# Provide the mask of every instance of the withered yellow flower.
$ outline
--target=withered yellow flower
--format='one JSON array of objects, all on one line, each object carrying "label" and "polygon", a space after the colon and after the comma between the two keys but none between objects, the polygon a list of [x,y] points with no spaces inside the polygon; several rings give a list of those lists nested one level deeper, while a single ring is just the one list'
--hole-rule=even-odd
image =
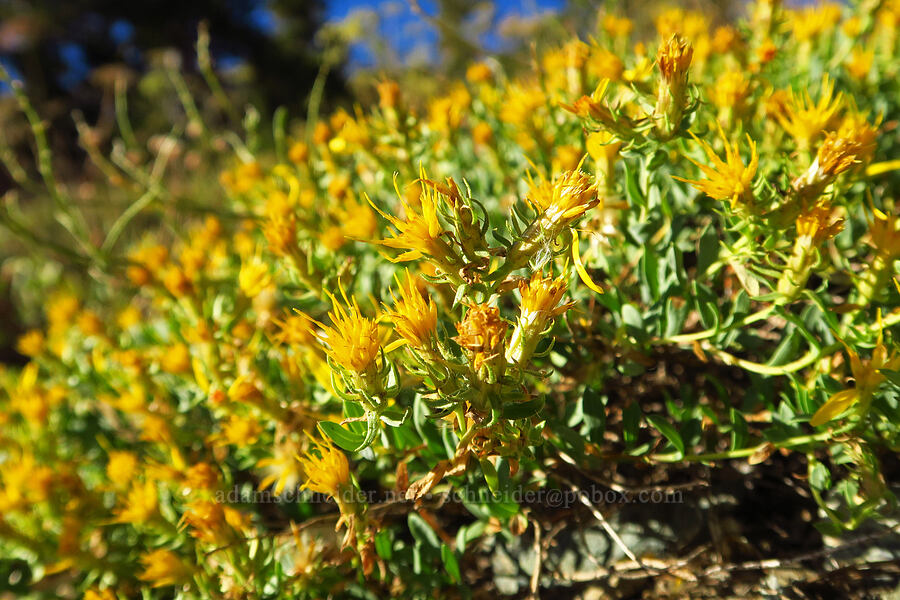
[{"label": "withered yellow flower", "polygon": [[843,219],[834,219],[834,209],[829,202],[819,201],[810,209],[803,212],[797,217],[796,224],[797,235],[807,247],[814,248],[823,242],[836,236],[843,229]]},{"label": "withered yellow flower", "polygon": [[322,443],[311,437],[312,447],[304,456],[296,458],[301,464],[306,480],[301,488],[310,490],[340,499],[342,490],[346,489],[350,481],[349,464],[347,459],[343,452],[335,448],[326,437]]},{"label": "withered yellow flower", "polygon": [[657,54],[657,63],[664,81],[681,85],[686,82],[687,74],[693,55],[693,46],[683,38],[674,33],[667,41],[659,47]]},{"label": "withered yellow flower", "polygon": [[809,168],[795,180],[793,186],[800,196],[804,198],[814,198],[821,194],[825,187],[839,175],[845,172],[860,162],[859,157],[864,151],[860,143],[853,139],[843,137],[834,132],[829,132],[818,150],[815,158]]},{"label": "withered yellow flower", "polygon": [[470,354],[472,364],[476,372],[485,364],[503,356],[505,344],[505,333],[508,325],[500,316],[498,308],[483,304],[477,304],[469,306],[464,320],[456,324],[458,335],[453,339]]},{"label": "withered yellow flower", "polygon": [[436,330],[437,316],[437,307],[431,299],[421,293],[416,284],[416,280],[407,272],[406,285],[397,280],[400,291],[400,298],[395,297],[392,291],[393,309],[388,309],[387,313],[401,337],[411,346],[418,349],[423,349],[429,346]]},{"label": "withered yellow flower", "polygon": [[725,150],[725,157],[723,161],[706,142],[694,136],[695,141],[699,143],[713,166],[701,164],[690,157],[686,157],[700,169],[707,179],[701,180],[691,180],[676,176],[675,179],[688,183],[698,190],[717,200],[729,200],[733,208],[739,205],[749,205],[753,200],[752,183],[758,167],[758,158],[756,144],[748,135],[747,139],[751,155],[749,164],[745,165],[740,157],[737,144],[731,145],[720,128],[720,132]]}]

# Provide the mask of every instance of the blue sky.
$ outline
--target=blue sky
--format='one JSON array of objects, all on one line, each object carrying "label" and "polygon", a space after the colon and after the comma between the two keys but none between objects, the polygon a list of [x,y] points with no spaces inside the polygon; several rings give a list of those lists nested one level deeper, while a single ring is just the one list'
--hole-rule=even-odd
[{"label": "blue sky", "polygon": [[[431,46],[432,52],[437,39],[436,31],[423,23],[422,19],[412,10],[409,0],[326,0],[326,18],[330,21],[341,20],[357,9],[375,9],[381,14],[381,36],[389,41],[392,47],[402,55],[421,45]],[[497,21],[512,15],[531,15],[549,10],[558,11],[564,7],[566,0],[494,0]],[[351,63],[365,66],[371,64],[372,56],[364,47],[358,46],[351,49]],[[478,41],[487,49],[496,49],[501,42],[499,36],[490,34]],[[436,0],[420,0],[419,4],[423,11],[429,14],[436,13]],[[389,7],[387,11],[379,9]]]}]

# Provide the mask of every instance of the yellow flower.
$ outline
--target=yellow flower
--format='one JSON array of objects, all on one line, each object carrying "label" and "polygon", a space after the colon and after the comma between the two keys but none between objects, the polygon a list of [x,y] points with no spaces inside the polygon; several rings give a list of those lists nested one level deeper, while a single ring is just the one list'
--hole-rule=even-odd
[{"label": "yellow flower", "polygon": [[688,42],[676,34],[659,47],[657,54],[657,64],[660,70],[661,78],[658,88],[656,104],[653,112],[653,116],[658,134],[664,140],[670,139],[678,130],[681,125],[687,101],[688,70],[694,54],[693,46]]},{"label": "yellow flower", "polygon": [[186,491],[214,491],[219,485],[219,473],[217,469],[208,463],[201,462],[190,466],[185,473],[183,486]]},{"label": "yellow flower", "polygon": [[359,373],[367,372],[374,365],[380,349],[377,323],[363,316],[355,299],[351,303],[342,287],[341,294],[347,307],[342,306],[334,296],[330,295],[333,307],[329,315],[332,327],[316,322],[322,330],[317,336],[327,347],[327,354],[341,367]]},{"label": "yellow flower", "polygon": [[801,212],[796,221],[796,236],[792,252],[778,281],[777,290],[786,302],[793,302],[804,289],[814,266],[819,256],[819,248],[822,243],[838,234],[843,226],[843,219],[834,219],[834,210],[830,203],[820,199],[811,209]]},{"label": "yellow flower", "polygon": [[879,333],[878,342],[869,360],[862,360],[854,350],[848,349],[852,374],[854,379],[854,386],[833,394],[816,412],[810,420],[811,426],[820,426],[832,420],[856,403],[868,404],[876,388],[885,380],[885,376],[879,372],[883,369],[894,370],[900,367],[900,357],[893,352],[889,354]]},{"label": "yellow flower", "polygon": [[680,8],[670,8],[658,15],[655,21],[657,31],[662,37],[666,37],[676,34],[681,34],[689,38],[696,38],[707,33],[709,28],[709,20],[704,14],[697,11],[689,10],[686,11]]},{"label": "yellow flower", "polygon": [[438,193],[428,188],[423,183],[419,201],[422,211],[420,215],[397,190],[404,212],[404,218],[394,217],[382,211],[369,200],[373,208],[393,225],[397,230],[390,238],[375,242],[388,247],[408,250],[391,260],[395,262],[415,260],[424,256],[436,259],[440,266],[447,268],[453,261],[453,251],[442,238],[446,233],[438,218]]},{"label": "yellow flower", "polygon": [[801,41],[807,41],[831,29],[841,20],[841,9],[839,5],[831,3],[824,3],[817,6],[810,6],[800,11],[791,11],[789,15],[795,37]]},{"label": "yellow flower", "polygon": [[250,257],[245,258],[242,262],[238,276],[238,280],[239,288],[244,295],[249,298],[253,298],[260,294],[263,290],[272,284],[272,278],[269,272],[269,266],[261,258],[258,253]]},{"label": "yellow flower", "polygon": [[83,596],[83,600],[117,600],[117,597],[115,593],[112,589],[108,588],[102,589],[96,588],[86,590]]},{"label": "yellow flower", "polygon": [[541,213],[510,249],[507,254],[504,264],[491,275],[496,279],[526,265],[533,255],[549,242],[556,239],[566,227],[579,218],[588,210],[600,203],[597,184],[591,182],[591,177],[579,171],[570,171],[558,176],[554,181],[542,180],[536,183],[529,175],[529,191],[526,199]]},{"label": "yellow flower", "polygon": [[541,335],[551,320],[568,310],[574,303],[559,304],[567,288],[566,280],[562,276],[558,278],[545,277],[537,271],[531,278],[520,281],[518,286],[521,295],[520,312],[519,318],[511,337],[507,351],[507,358],[510,362],[521,363],[531,356]]},{"label": "yellow flower", "polygon": [[610,35],[614,37],[627,37],[632,31],[634,26],[632,21],[625,17],[618,17],[612,14],[608,14],[604,16],[602,23],[603,29]]},{"label": "yellow flower", "polygon": [[369,240],[374,234],[377,228],[377,218],[374,212],[367,205],[358,203],[354,200],[347,200],[337,215],[341,225],[343,234],[348,238],[356,240]]},{"label": "yellow flower", "polygon": [[276,495],[281,494],[285,488],[293,488],[299,480],[302,473],[302,469],[296,458],[299,449],[295,440],[291,438],[285,438],[275,444],[272,457],[262,459],[257,462],[257,468],[262,469],[266,474],[259,484],[258,489],[263,490],[274,484],[273,490]]},{"label": "yellow flower", "polygon": [[166,348],[160,360],[160,366],[164,372],[172,374],[182,374],[191,371],[191,358],[189,349],[184,343],[177,343]]},{"label": "yellow flower", "polygon": [[141,555],[140,562],[145,567],[143,572],[138,575],[139,579],[149,582],[155,587],[176,586],[189,582],[193,575],[193,569],[171,550],[159,549]]},{"label": "yellow flower", "polygon": [[158,504],[157,485],[152,481],[141,482],[134,482],[127,494],[124,506],[115,510],[115,523],[145,524],[157,515]]},{"label": "yellow flower", "polygon": [[284,218],[271,218],[264,223],[263,228],[263,233],[266,239],[269,251],[278,256],[288,256],[296,247],[296,236],[297,232],[296,219],[292,216]]},{"label": "yellow flower", "polygon": [[430,130],[445,136],[457,130],[464,119],[471,101],[471,97],[465,87],[457,84],[446,96],[434,99],[429,103],[428,112],[428,125]]},{"label": "yellow flower", "polygon": [[750,89],[749,84],[742,71],[734,71],[727,71],[718,78],[714,86],[710,88],[708,93],[713,104],[720,108],[733,108],[738,114],[745,108],[744,104],[749,94]]},{"label": "yellow flower", "polygon": [[474,63],[469,66],[466,71],[466,79],[472,83],[482,83],[490,81],[493,75],[491,68],[487,64],[478,62],[480,63]]},{"label": "yellow flower", "polygon": [[305,164],[309,156],[309,150],[308,146],[305,142],[299,141],[292,144],[288,152],[288,157],[291,162],[298,165]]},{"label": "yellow flower", "polygon": [[621,78],[624,71],[624,64],[620,58],[614,53],[608,50],[597,47],[592,47],[590,56],[588,60],[587,67],[588,73],[593,77],[615,81]]},{"label": "yellow flower", "polygon": [[281,320],[275,320],[274,323],[278,328],[277,333],[273,334],[273,340],[276,344],[295,346],[306,346],[313,342],[316,338],[314,330],[312,326],[313,321],[308,316],[300,314],[289,314]]},{"label": "yellow flower", "polygon": [[58,477],[51,467],[36,464],[35,457],[31,452],[26,451],[20,453],[18,457],[8,456],[4,462],[0,464],[0,513],[5,514],[11,511],[26,509],[29,504],[45,502],[50,495],[53,483]]},{"label": "yellow flower", "polygon": [[558,231],[562,227],[581,217],[586,211],[596,206],[600,201],[595,184],[592,184],[591,177],[578,170],[565,172],[552,181],[543,181],[537,184],[533,181],[529,182],[529,190],[527,198],[531,204],[542,212],[541,220],[544,226],[545,231]]},{"label": "yellow flower", "polygon": [[107,476],[111,483],[118,487],[127,486],[132,480],[137,470],[138,464],[137,456],[131,452],[125,451],[110,451],[106,470]]},{"label": "yellow flower", "polygon": [[837,132],[839,137],[851,140],[860,146],[856,154],[858,159],[861,163],[865,163],[870,160],[875,150],[880,119],[874,125],[868,122],[866,115],[855,110],[850,110],[843,118]]},{"label": "yellow flower", "polygon": [[687,183],[716,200],[730,200],[733,209],[739,204],[748,205],[753,202],[752,182],[758,168],[758,157],[755,142],[748,136],[748,142],[751,154],[749,164],[745,166],[738,152],[737,144],[731,145],[720,128],[720,134],[722,138],[725,150],[725,160],[721,159],[707,143],[693,136],[696,141],[701,145],[713,166],[704,165],[688,157],[691,162],[701,169],[707,179],[701,180],[691,180],[679,177],[673,178]]},{"label": "yellow flower", "polygon": [[225,443],[240,447],[244,447],[255,444],[263,430],[256,419],[231,415],[228,420],[223,425],[223,436]]},{"label": "yellow flower", "polygon": [[437,316],[437,307],[431,299],[421,293],[416,284],[416,280],[407,272],[406,286],[398,281],[400,292],[400,299],[392,294],[394,302],[393,310],[388,310],[388,315],[392,320],[397,331],[406,342],[414,348],[421,349],[429,347],[436,330]]},{"label": "yellow flower", "polygon": [[200,499],[189,502],[180,521],[181,528],[190,527],[192,536],[205,543],[216,546],[225,546],[237,539],[249,526],[247,518],[236,509],[215,501]]},{"label": "yellow flower", "polygon": [[623,143],[611,133],[604,131],[598,131],[588,134],[586,142],[586,148],[590,156],[596,161],[604,160],[610,161],[616,158]]},{"label": "yellow flower", "polygon": [[900,256],[900,231],[898,228],[900,221],[896,216],[886,214],[878,209],[874,209],[873,214],[874,218],[869,224],[869,243],[874,249],[877,255],[883,257],[886,263],[890,263]]},{"label": "yellow flower", "polygon": [[841,92],[834,96],[834,83],[826,73],[823,78],[822,88],[818,102],[814,104],[807,90],[799,94],[791,91],[788,103],[784,106],[784,110],[775,112],[776,118],[781,125],[794,139],[800,150],[808,150],[813,142],[829,125],[842,105],[842,97]]},{"label": "yellow flower", "polygon": [[399,84],[395,81],[385,79],[376,83],[376,88],[379,99],[379,106],[384,109],[394,109],[399,105],[401,96],[401,90]]},{"label": "yellow flower", "polygon": [[333,252],[341,248],[347,241],[341,226],[335,225],[325,229],[319,236],[320,243],[327,249]]},{"label": "yellow flower", "polygon": [[350,482],[349,463],[344,453],[335,448],[327,438],[323,438],[324,442],[320,442],[310,437],[313,447],[304,456],[296,458],[301,464],[306,480],[300,489],[307,489],[333,497],[341,500],[341,493]]},{"label": "yellow flower", "polygon": [[118,314],[116,318],[116,324],[123,330],[127,330],[141,323],[142,319],[142,315],[140,309],[133,305],[129,305],[122,309]]},{"label": "yellow flower", "polygon": [[33,329],[20,336],[17,342],[16,349],[21,354],[32,358],[37,356],[43,351],[45,339],[43,332],[37,329]]},{"label": "yellow flower", "polygon": [[865,50],[855,46],[851,52],[850,58],[846,61],[845,66],[852,77],[858,80],[864,80],[868,75],[872,66],[874,58],[874,52],[870,50]]}]

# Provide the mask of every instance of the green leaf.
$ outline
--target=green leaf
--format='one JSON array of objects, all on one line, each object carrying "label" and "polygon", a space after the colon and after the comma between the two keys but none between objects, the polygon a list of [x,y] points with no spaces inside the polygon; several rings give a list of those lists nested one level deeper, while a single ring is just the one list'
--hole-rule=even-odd
[{"label": "green leaf", "polygon": [[376,552],[383,560],[390,560],[392,556],[392,535],[390,529],[382,529],[374,536],[375,548]]},{"label": "green leaf", "polygon": [[596,443],[601,442],[606,423],[606,407],[603,397],[590,386],[586,386],[581,399],[581,409],[584,422],[587,427],[588,435],[588,439],[592,442]]},{"label": "green leaf", "polygon": [[666,301],[664,311],[664,325],[663,336],[667,338],[677,335],[681,333],[688,313],[688,304],[683,302],[681,306],[676,306],[674,297],[669,297]]},{"label": "green leaf", "polygon": [[730,411],[730,416],[732,424],[731,439],[731,450],[741,449],[745,446],[748,432],[746,421],[739,410],[732,408]]},{"label": "green leaf", "polygon": [[645,244],[643,248],[643,253],[641,259],[641,273],[649,291],[649,299],[655,301],[659,299],[660,291],[665,273],[665,263],[660,261],[657,253],[653,247],[649,244]]},{"label": "green leaf", "polygon": [[320,421],[319,425],[324,433],[336,444],[345,451],[355,452],[361,445],[365,439],[364,435],[351,432],[344,428],[340,424],[330,421]]},{"label": "green leaf", "polygon": [[408,514],[408,525],[410,532],[415,540],[425,546],[438,549],[441,543],[437,535],[424,519],[418,513],[412,512]]},{"label": "green leaf", "polygon": [[711,265],[717,260],[719,251],[719,237],[714,227],[708,226],[701,235],[698,241],[698,256],[696,270],[698,276],[704,275]]},{"label": "green leaf", "polygon": [[645,199],[640,189],[638,181],[638,168],[632,166],[627,159],[623,163],[625,170],[626,196],[629,200],[629,204],[636,206],[645,206]]},{"label": "green leaf", "polygon": [[885,376],[886,380],[893,386],[900,387],[900,371],[890,370],[886,369],[882,369],[877,372]]},{"label": "green leaf", "polygon": [[622,319],[628,334],[639,339],[643,339],[646,333],[644,327],[643,317],[638,309],[634,306],[630,304],[626,304],[622,306]]},{"label": "green leaf", "polygon": [[811,466],[809,470],[809,482],[811,487],[817,490],[825,490],[831,487],[831,478],[830,473],[825,465],[819,461],[812,459]]},{"label": "green leaf", "polygon": [[499,479],[497,471],[492,462],[486,458],[479,459],[485,480],[490,490],[494,494],[499,493],[500,487]]},{"label": "green leaf", "polygon": [[504,405],[502,409],[502,418],[513,420],[530,417],[538,414],[545,404],[544,396],[539,396],[533,399],[523,402],[511,402]]},{"label": "green leaf", "polygon": [[637,401],[631,401],[625,408],[623,412],[623,435],[627,445],[631,445],[635,443],[638,437],[638,433],[640,426],[641,409]]},{"label": "green leaf", "polygon": [[675,427],[664,418],[658,415],[647,415],[647,419],[653,427],[660,431],[673,445],[678,451],[682,457],[685,451],[685,446],[681,436]]},{"label": "green leaf", "polygon": [[701,323],[705,328],[710,329],[717,328],[720,321],[719,313],[715,295],[705,286],[696,282],[693,283],[693,290]]},{"label": "green leaf", "polygon": [[447,544],[441,544],[441,556],[446,570],[451,579],[455,583],[461,582],[461,575],[459,565],[456,557],[453,551]]},{"label": "green leaf", "polygon": [[399,427],[405,422],[409,414],[409,410],[404,411],[397,408],[393,408],[386,410],[380,414],[380,419],[386,424],[392,427]]}]

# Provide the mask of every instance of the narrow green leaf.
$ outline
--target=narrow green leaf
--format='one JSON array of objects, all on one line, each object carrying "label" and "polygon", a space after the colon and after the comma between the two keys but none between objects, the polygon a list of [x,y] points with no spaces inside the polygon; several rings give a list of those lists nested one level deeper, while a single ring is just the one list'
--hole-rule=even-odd
[{"label": "narrow green leaf", "polygon": [[659,431],[669,440],[683,457],[685,450],[684,443],[681,436],[673,425],[660,415],[647,415],[647,419],[650,424]]},{"label": "narrow green leaf", "polygon": [[452,581],[452,582],[457,583],[461,581],[461,575],[459,565],[456,556],[450,547],[445,544],[441,544],[441,556],[446,570]]},{"label": "narrow green leaf", "polygon": [[320,421],[319,425],[324,433],[341,448],[347,451],[354,452],[361,445],[365,438],[364,435],[354,433],[347,430],[337,423],[329,421]]},{"label": "narrow green leaf", "polygon": [[424,545],[438,550],[441,543],[437,535],[424,519],[418,513],[410,512],[407,519],[410,532],[415,540]]}]

